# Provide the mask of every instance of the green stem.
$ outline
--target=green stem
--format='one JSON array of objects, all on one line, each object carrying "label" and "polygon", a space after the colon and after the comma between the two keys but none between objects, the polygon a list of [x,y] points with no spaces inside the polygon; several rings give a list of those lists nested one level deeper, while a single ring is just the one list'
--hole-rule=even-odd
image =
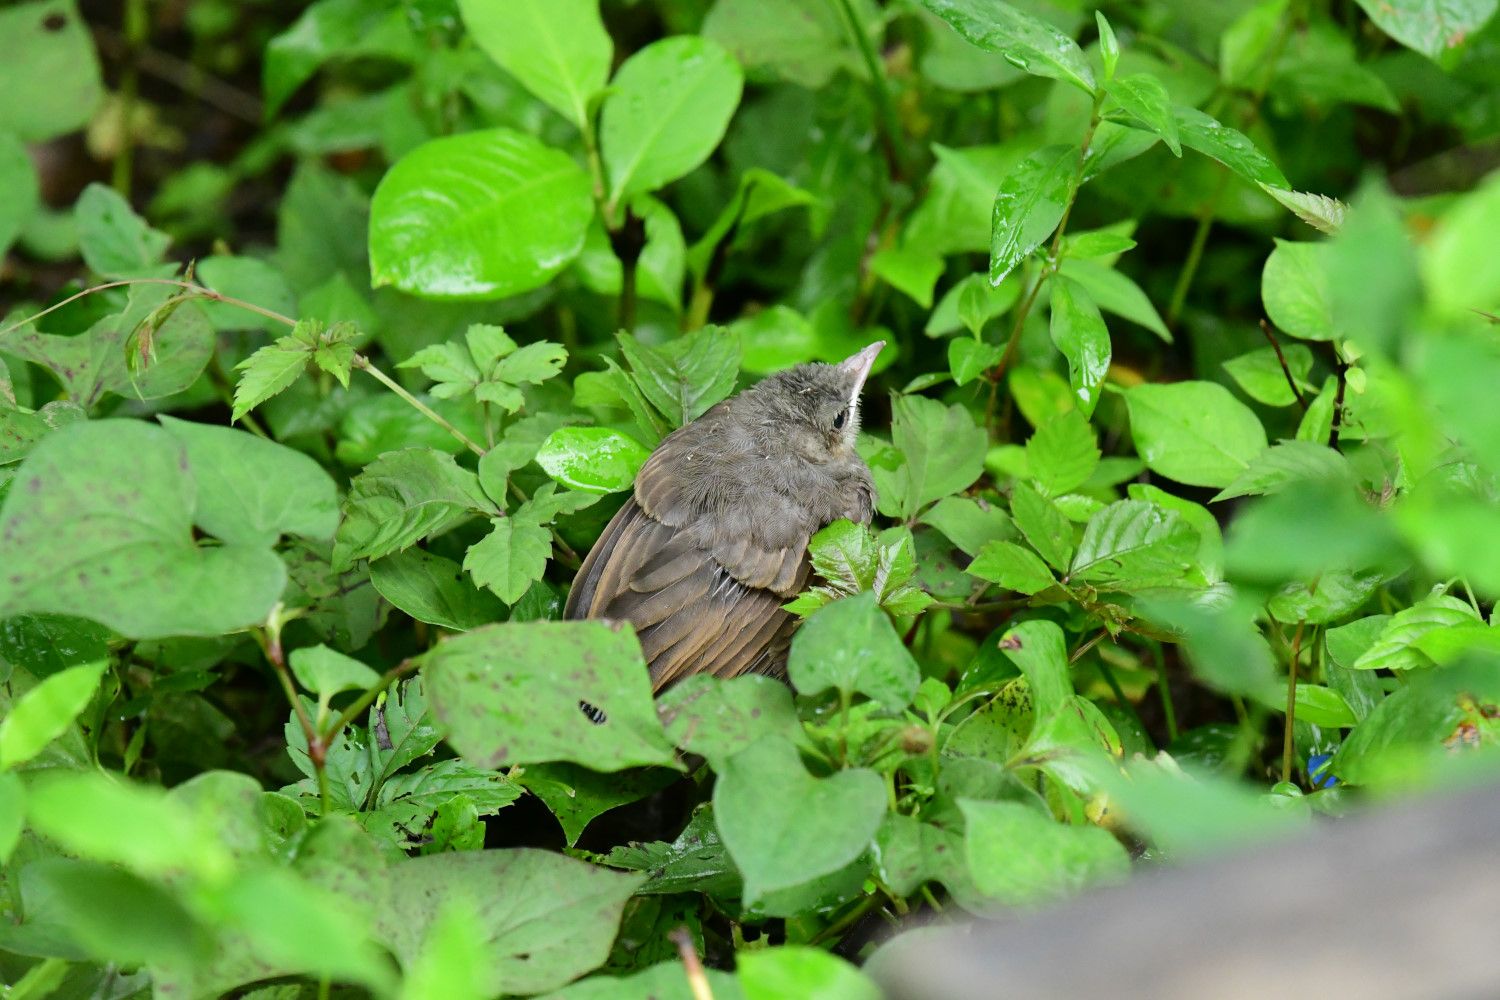
[{"label": "green stem", "polygon": [[1295,699],[1298,670],[1298,662],[1305,623],[1299,622],[1290,644],[1286,704],[1286,711],[1281,778],[1283,782],[1291,781],[1295,752],[1294,726],[1295,720]]},{"label": "green stem", "polygon": [[1205,247],[1212,228],[1219,203],[1228,186],[1230,173],[1220,166],[1220,183],[1199,218],[1197,227],[1173,291],[1165,321],[1169,329],[1175,330],[1188,293],[1200,264]]},{"label": "green stem", "polygon": [[365,371],[427,418],[446,430],[456,439],[477,455],[483,456],[486,450],[471,439],[445,418],[441,416],[370,362],[368,358],[357,353],[353,360],[353,367]]},{"label": "green stem", "polygon": [[408,658],[384,673],[376,683],[366,690],[337,717],[323,732],[322,738],[325,743],[330,743],[344,727],[350,724],[372,705],[377,698],[399,679],[415,670],[419,663],[413,658]]},{"label": "green stem", "polygon": [[892,177],[899,180],[905,175],[905,169],[901,157],[900,124],[891,101],[884,69],[866,33],[862,28],[850,0],[837,0],[847,28],[857,46],[871,79],[871,93],[879,121],[882,146],[887,159]]},{"label": "green stem", "polygon": [[112,187],[128,200],[131,194],[135,137],[134,132],[134,121],[138,95],[138,78],[137,55],[149,36],[149,21],[144,0],[126,0],[123,21],[125,41],[119,91],[120,125],[120,146],[114,159],[112,173]]},{"label": "green stem", "polygon": [[1153,646],[1156,665],[1156,684],[1161,702],[1166,723],[1169,743],[1175,742],[1179,734],[1174,705],[1166,672],[1164,650],[1159,642]]},{"label": "green stem", "polygon": [[290,327],[296,327],[296,320],[284,315],[249,302],[219,293],[196,283],[176,279],[154,278],[133,278],[104,283],[88,287],[64,299],[41,311],[19,320],[0,330],[0,337],[30,324],[84,297],[111,289],[142,284],[165,285],[189,290],[199,297],[241,308]]},{"label": "green stem", "polygon": [[287,666],[281,639],[281,630],[285,620],[282,616],[282,608],[278,603],[264,628],[255,631],[266,659],[271,665],[302,729],[308,748],[308,756],[313,765],[319,789],[321,812],[326,816],[332,809],[326,773],[326,746],[299,697]]}]

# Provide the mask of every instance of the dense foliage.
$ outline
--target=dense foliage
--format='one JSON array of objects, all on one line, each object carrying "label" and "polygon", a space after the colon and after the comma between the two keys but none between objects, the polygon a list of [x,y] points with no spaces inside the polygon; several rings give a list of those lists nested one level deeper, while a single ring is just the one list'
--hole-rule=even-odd
[{"label": "dense foliage", "polygon": [[[70,0],[24,0],[0,19],[0,774],[0,967],[15,997],[363,993],[379,997],[638,996],[873,996],[888,921],[1005,911],[1347,809],[1370,793],[1427,787],[1484,766],[1499,735],[1500,375],[1500,20],[1496,0],[1016,0],[526,0],[317,0],[309,5],[131,0],[93,16]],[[556,621],[571,577],[656,441],[759,376],[805,360],[838,360],[877,338],[888,341],[867,394],[861,445],[880,491],[875,525],[833,524],[815,538],[788,680],[691,678],[654,698],[631,630]]]}]

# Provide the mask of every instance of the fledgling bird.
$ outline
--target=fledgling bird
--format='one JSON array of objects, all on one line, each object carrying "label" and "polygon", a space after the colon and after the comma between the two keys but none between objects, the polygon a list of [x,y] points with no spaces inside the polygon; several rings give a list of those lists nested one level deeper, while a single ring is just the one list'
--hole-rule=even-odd
[{"label": "fledgling bird", "polygon": [[663,439],[636,475],[634,496],[612,519],[582,565],[567,602],[563,617],[623,620],[633,623],[649,664],[654,690],[697,672],[729,677],[751,672],[781,674],[795,619],[781,607],[804,588],[811,569],[806,549],[813,533],[841,517],[868,524],[876,499],[869,470],[855,450],[861,389],[884,342],[876,342],[838,364],[808,363],[777,373],[718,405]]}]

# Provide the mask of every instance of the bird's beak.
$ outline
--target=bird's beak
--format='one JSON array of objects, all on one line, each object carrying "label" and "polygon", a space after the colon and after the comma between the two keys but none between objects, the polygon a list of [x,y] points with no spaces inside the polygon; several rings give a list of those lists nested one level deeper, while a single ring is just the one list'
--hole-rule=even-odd
[{"label": "bird's beak", "polygon": [[851,403],[857,403],[861,391],[875,360],[885,345],[885,341],[876,341],[840,363],[839,367],[853,378],[853,387],[851,395]]}]

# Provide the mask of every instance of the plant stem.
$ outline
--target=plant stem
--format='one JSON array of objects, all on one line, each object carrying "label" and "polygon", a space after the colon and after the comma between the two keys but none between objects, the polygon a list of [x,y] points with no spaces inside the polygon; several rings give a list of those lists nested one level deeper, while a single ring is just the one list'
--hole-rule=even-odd
[{"label": "plant stem", "polygon": [[900,127],[889,93],[884,69],[866,33],[862,28],[850,0],[837,0],[847,28],[857,46],[871,79],[871,94],[880,125],[879,134],[892,179],[899,180],[905,176],[905,168],[901,158]]},{"label": "plant stem", "polygon": [[379,382],[429,419],[446,430],[456,439],[477,455],[485,455],[485,449],[471,439],[445,418],[437,413],[370,362],[368,358],[360,354],[355,354],[352,364],[354,368],[366,371]]},{"label": "plant stem", "polygon": [[203,298],[242,308],[289,327],[296,327],[296,321],[284,315],[243,300],[224,295],[197,283],[175,279],[157,278],[135,278],[114,281],[88,287],[30,316],[17,321],[0,330],[0,338],[86,296],[115,288],[144,284],[166,285],[186,289]]},{"label": "plant stem", "polygon": [[261,641],[263,653],[271,665],[298,720],[308,746],[308,756],[313,765],[318,784],[322,815],[330,813],[330,797],[325,768],[326,762],[326,744],[320,736],[299,697],[287,666],[281,639],[281,630],[285,620],[282,616],[282,609],[279,603],[273,610],[265,627],[255,633]]},{"label": "plant stem", "polygon": [[384,673],[377,682],[365,691],[338,716],[324,731],[322,735],[325,743],[330,743],[344,727],[359,717],[385,691],[396,681],[415,670],[419,664],[415,658],[408,658]]},{"label": "plant stem", "polygon": [[1261,329],[1273,348],[1287,383],[1292,391],[1297,402],[1304,413],[1308,410],[1308,404],[1296,382],[1272,328],[1266,320],[1262,319],[1259,324]]},{"label": "plant stem", "polygon": [[120,144],[113,161],[112,176],[112,187],[128,200],[131,194],[135,137],[134,132],[134,121],[138,95],[138,78],[137,55],[149,35],[149,20],[144,0],[126,0],[123,15],[123,26],[125,39],[119,88]]},{"label": "plant stem", "polygon": [[1153,647],[1156,666],[1156,684],[1162,704],[1168,735],[1169,743],[1176,741],[1179,734],[1174,705],[1166,672],[1164,651],[1160,643],[1156,643]]},{"label": "plant stem", "polygon": [[880,896],[876,893],[870,893],[844,915],[834,922],[826,927],[811,938],[808,944],[814,946],[822,942],[836,937],[841,934],[863,917],[880,902]]},{"label": "plant stem", "polygon": [[1281,780],[1286,782],[1291,780],[1294,758],[1294,745],[1295,699],[1298,668],[1298,662],[1305,623],[1299,622],[1291,641],[1288,668],[1288,678],[1286,704],[1286,711]]},{"label": "plant stem", "polygon": [[1205,247],[1212,228],[1219,203],[1229,184],[1230,175],[1227,169],[1220,167],[1220,181],[1218,187],[1203,210],[1170,300],[1165,322],[1169,330],[1175,330],[1188,293],[1200,264]]},{"label": "plant stem", "polygon": [[711,988],[700,958],[693,943],[691,936],[685,927],[678,927],[669,933],[669,938],[676,944],[693,1000],[714,1000]]},{"label": "plant stem", "polygon": [[1338,355],[1338,365],[1336,371],[1337,384],[1328,443],[1329,448],[1337,448],[1342,422],[1345,393],[1349,363],[1343,359],[1342,355]]}]

